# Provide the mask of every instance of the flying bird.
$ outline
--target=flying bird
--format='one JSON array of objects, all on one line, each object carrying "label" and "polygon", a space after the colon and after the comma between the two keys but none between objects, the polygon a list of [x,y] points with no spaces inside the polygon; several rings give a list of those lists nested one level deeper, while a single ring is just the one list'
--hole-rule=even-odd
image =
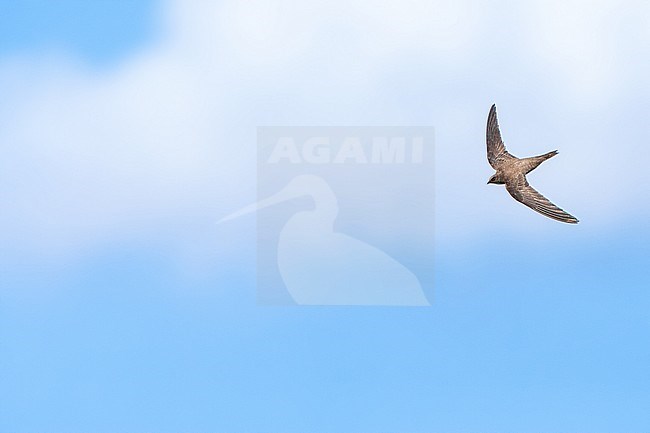
[{"label": "flying bird", "polygon": [[558,221],[574,224],[580,222],[576,218],[555,205],[528,184],[526,175],[546,160],[558,154],[555,150],[542,155],[525,158],[517,158],[508,152],[502,140],[497,119],[496,105],[492,105],[488,117],[486,134],[488,162],[497,172],[488,180],[488,184],[505,184],[506,189],[513,198],[541,214]]}]

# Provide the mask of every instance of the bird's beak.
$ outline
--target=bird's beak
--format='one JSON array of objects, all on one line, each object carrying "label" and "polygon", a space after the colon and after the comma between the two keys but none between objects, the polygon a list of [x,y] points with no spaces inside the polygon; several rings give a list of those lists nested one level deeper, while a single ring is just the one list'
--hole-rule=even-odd
[{"label": "bird's beak", "polygon": [[224,217],[217,221],[217,224],[219,224],[262,209],[285,201],[293,198],[297,196],[294,192],[285,187],[280,191],[267,198],[246,206],[235,212]]},{"label": "bird's beak", "polygon": [[487,184],[490,184],[491,182],[491,180],[488,180]]}]

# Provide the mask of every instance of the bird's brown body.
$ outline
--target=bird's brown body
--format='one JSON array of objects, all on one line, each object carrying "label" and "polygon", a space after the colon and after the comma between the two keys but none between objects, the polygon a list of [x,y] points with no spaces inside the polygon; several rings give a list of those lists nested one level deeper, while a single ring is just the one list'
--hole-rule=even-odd
[{"label": "bird's brown body", "polygon": [[528,184],[525,175],[533,170],[546,160],[558,154],[556,150],[542,155],[525,158],[518,158],[510,154],[506,149],[500,135],[495,105],[493,105],[489,113],[486,134],[488,163],[497,171],[489,180],[487,184],[505,184],[507,190],[513,198],[534,210],[550,218],[567,223],[578,223],[577,219],[552,203]]}]

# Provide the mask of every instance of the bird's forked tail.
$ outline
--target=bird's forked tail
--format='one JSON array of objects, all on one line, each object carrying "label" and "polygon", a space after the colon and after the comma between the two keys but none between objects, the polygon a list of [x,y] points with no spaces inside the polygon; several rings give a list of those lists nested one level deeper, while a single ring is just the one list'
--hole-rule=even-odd
[{"label": "bird's forked tail", "polygon": [[540,156],[542,158],[545,160],[557,155],[558,153],[558,151],[556,150],[549,152]]},{"label": "bird's forked tail", "polygon": [[526,158],[523,159],[525,171],[526,174],[530,172],[540,165],[543,162],[548,159],[549,159],[558,154],[558,150],[554,150],[545,154],[537,156]]}]

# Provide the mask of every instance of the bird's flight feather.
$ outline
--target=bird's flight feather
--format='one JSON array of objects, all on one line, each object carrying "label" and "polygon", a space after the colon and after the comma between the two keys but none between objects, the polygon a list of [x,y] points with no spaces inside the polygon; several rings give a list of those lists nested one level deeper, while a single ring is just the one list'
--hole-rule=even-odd
[{"label": "bird's flight feather", "polygon": [[567,223],[577,223],[580,221],[571,215],[555,205],[532,187],[531,187],[523,174],[521,174],[513,181],[506,183],[506,188],[513,198],[543,215],[556,220]]},{"label": "bird's flight feather", "polygon": [[496,105],[492,105],[488,117],[486,135],[488,161],[493,168],[496,169],[504,162],[515,157],[506,150],[506,149],[501,137],[497,118]]}]

